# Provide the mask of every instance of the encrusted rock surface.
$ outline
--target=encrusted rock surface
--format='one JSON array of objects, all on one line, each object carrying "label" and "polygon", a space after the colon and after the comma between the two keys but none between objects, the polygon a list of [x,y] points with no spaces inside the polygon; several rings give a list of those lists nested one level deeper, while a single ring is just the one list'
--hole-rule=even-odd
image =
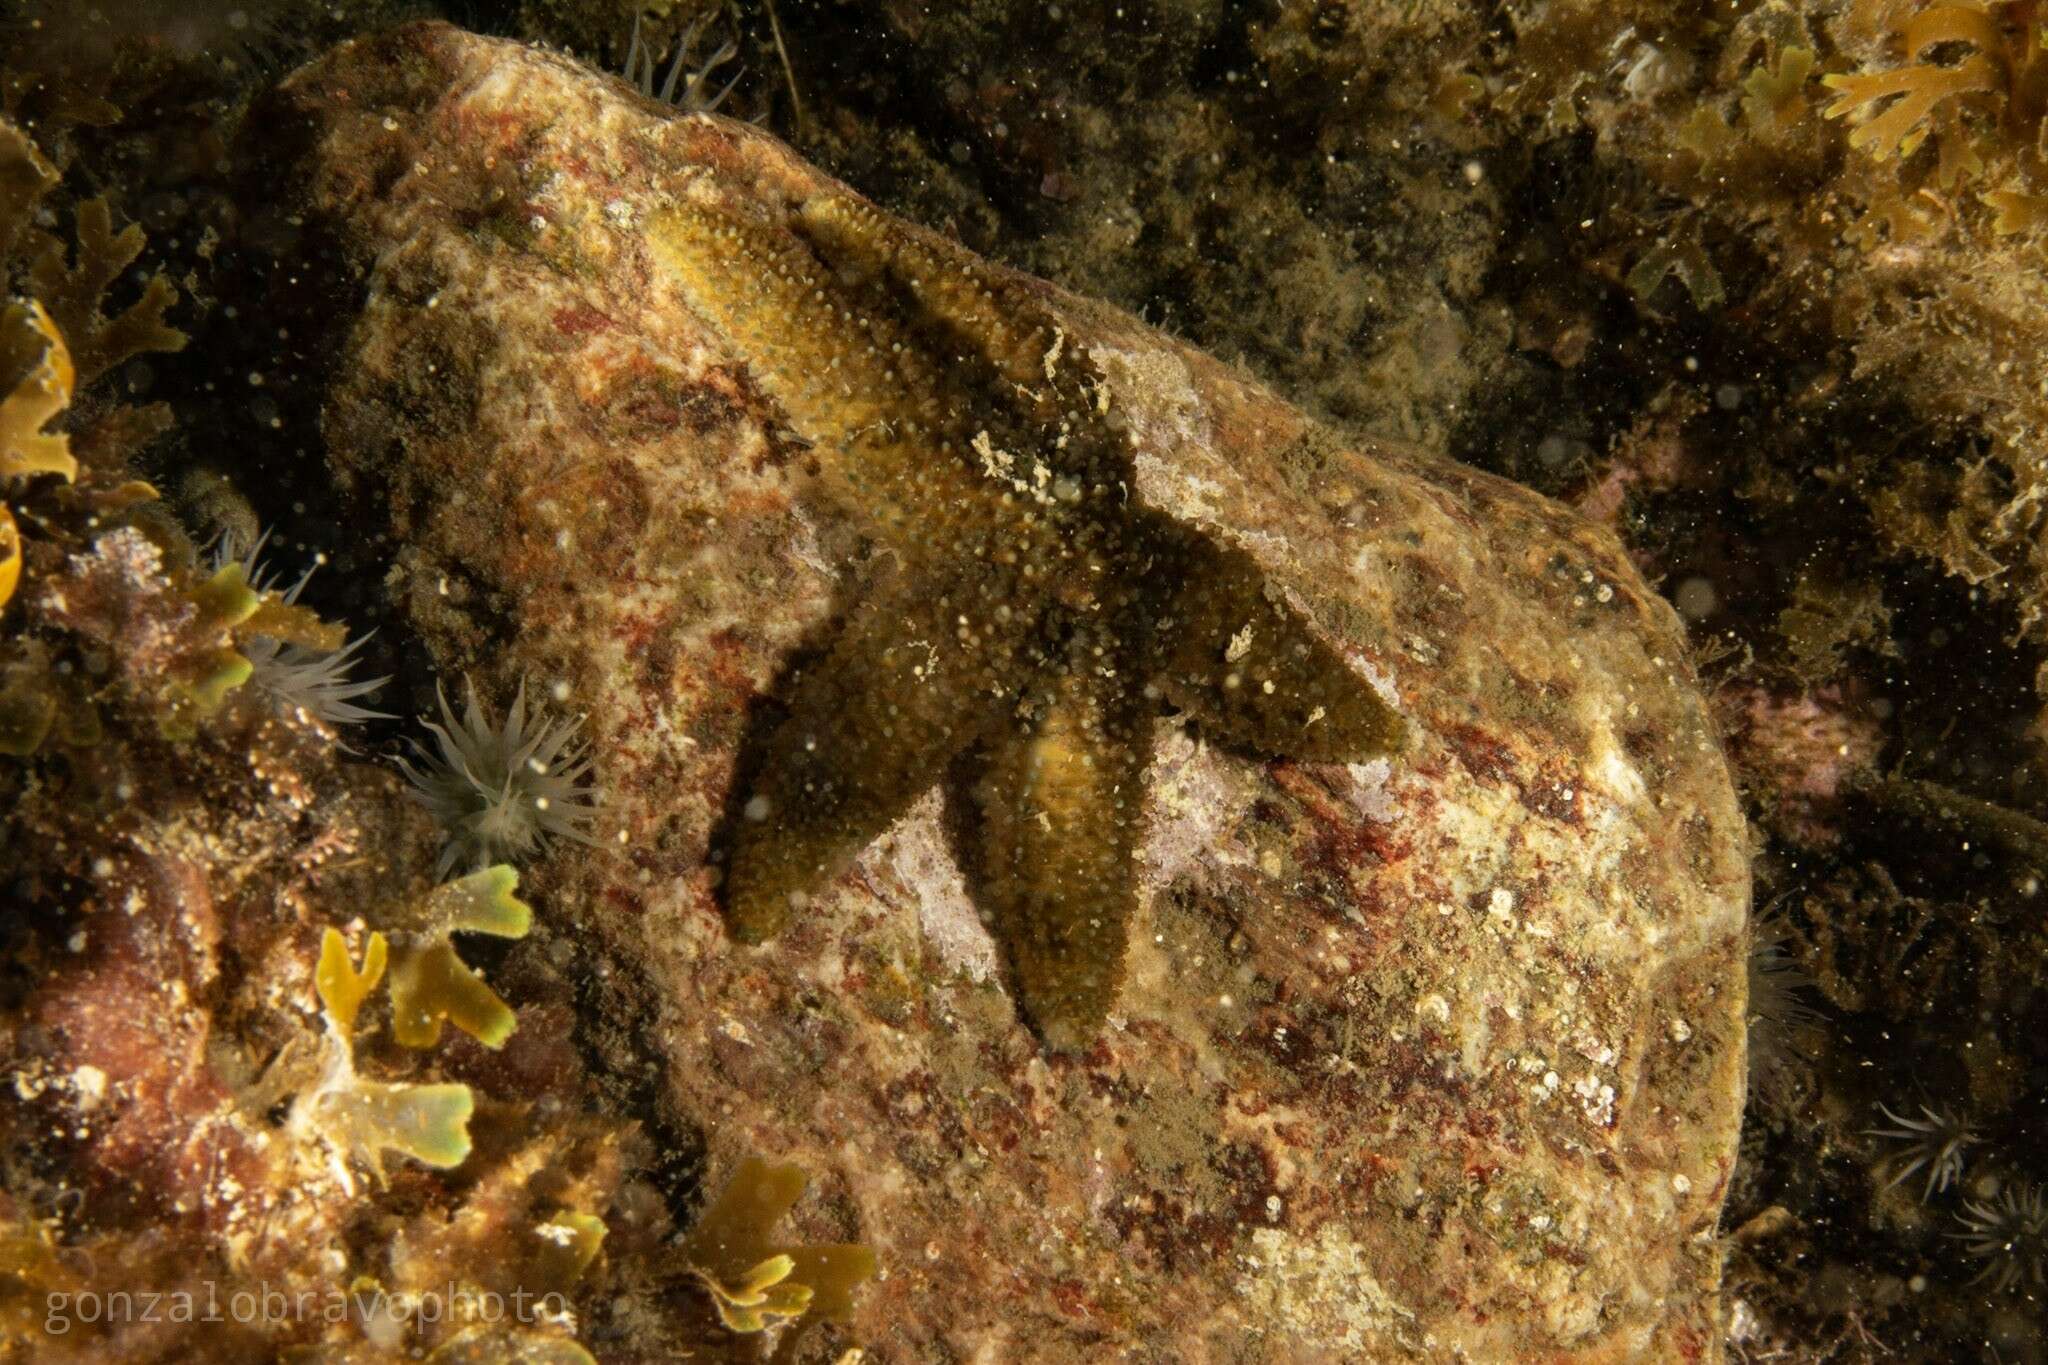
[{"label": "encrusted rock surface", "polygon": [[[1671,610],[1642,583],[1610,534],[1524,489],[1407,448],[1339,439],[1233,371],[1111,310],[989,266],[997,298],[1051,324],[1129,443],[1133,500],[1249,554],[1293,611],[1399,707],[1409,735],[1399,754],[1359,766],[1251,758],[1158,710],[1126,979],[1099,1041],[1077,1056],[1048,1052],[1021,1021],[956,853],[963,816],[933,790],[764,947],[738,946],[725,931],[715,859],[772,701],[889,565],[848,498],[832,449],[773,396],[786,356],[749,346],[721,289],[760,296],[761,256],[735,249],[728,279],[676,270],[654,232],[677,208],[726,215],[765,240],[848,192],[751,127],[668,110],[565,58],[426,24],[344,46],[288,81],[265,136],[286,149],[293,209],[365,274],[325,408],[328,445],[367,525],[391,537],[400,608],[449,672],[472,670],[506,695],[519,674],[564,687],[596,742],[610,847],[561,853],[532,880],[540,913],[574,926],[584,969],[625,1015],[653,1012],[660,1104],[705,1135],[714,1168],[753,1152],[798,1161],[817,1177],[795,1219],[811,1239],[869,1242],[885,1270],[859,1297],[851,1333],[881,1360],[1715,1358],[1716,1223],[1741,1115],[1746,833]],[[942,237],[886,222],[864,244],[976,267]],[[856,355],[867,334],[856,316],[814,338],[815,358]],[[951,387],[933,403],[1003,402]]]}]

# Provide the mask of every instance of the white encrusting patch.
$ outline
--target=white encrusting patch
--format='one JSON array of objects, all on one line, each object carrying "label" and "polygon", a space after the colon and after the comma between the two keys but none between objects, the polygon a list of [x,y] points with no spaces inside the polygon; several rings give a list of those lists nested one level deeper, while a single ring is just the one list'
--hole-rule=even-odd
[{"label": "white encrusting patch", "polygon": [[941,794],[936,788],[926,793],[891,829],[858,857],[859,870],[872,882],[880,883],[893,875],[915,898],[925,946],[937,957],[944,971],[961,971],[978,984],[995,977],[998,965],[997,947],[973,905],[943,827]]},{"label": "white encrusting patch", "polygon": [[1394,819],[1398,808],[1394,795],[1387,789],[1392,773],[1392,761],[1384,756],[1364,762],[1346,765],[1353,782],[1351,802],[1366,818],[1378,823],[1388,823]]},{"label": "white encrusting patch", "polygon": [[1249,810],[1254,795],[1250,778],[1257,766],[1248,760],[1219,752],[1195,740],[1177,725],[1161,725],[1145,780],[1150,812],[1146,834],[1138,850],[1140,885],[1167,886],[1202,869],[1250,866],[1252,854],[1232,835]]}]

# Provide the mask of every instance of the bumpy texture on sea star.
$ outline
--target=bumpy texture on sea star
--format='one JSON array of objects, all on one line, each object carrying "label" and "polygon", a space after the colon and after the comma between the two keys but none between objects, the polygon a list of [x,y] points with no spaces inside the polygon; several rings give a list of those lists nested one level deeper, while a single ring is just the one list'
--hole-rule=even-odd
[{"label": "bumpy texture on sea star", "polygon": [[970,864],[976,897],[1008,957],[1023,1004],[1051,1042],[1084,1044],[1110,1009],[1122,975],[1152,714],[1169,701],[1221,738],[1266,755],[1359,763],[1391,748],[1401,722],[1370,685],[1278,599],[1251,558],[1142,505],[1109,386],[1035,300],[962,253],[901,235],[890,220],[846,194],[812,195],[779,225],[692,202],[660,214],[649,227],[657,257],[680,275],[691,302],[753,366],[798,436],[823,457],[828,481],[867,521],[891,561],[822,660],[801,674],[742,812],[726,889],[735,935],[758,943],[907,809],[955,757],[970,754],[979,820]]}]

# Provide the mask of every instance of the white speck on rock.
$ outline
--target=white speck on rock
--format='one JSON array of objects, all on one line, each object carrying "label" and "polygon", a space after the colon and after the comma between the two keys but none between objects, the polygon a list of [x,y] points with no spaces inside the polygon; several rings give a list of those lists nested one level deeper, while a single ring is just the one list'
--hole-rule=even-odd
[{"label": "white speck on rock", "polygon": [[1579,1099],[1588,1121],[1603,1129],[1611,1124],[1614,1116],[1615,1094],[1613,1085],[1600,1082],[1596,1076],[1589,1074],[1572,1083],[1572,1091]]},{"label": "white speck on rock", "polygon": [[107,1074],[99,1067],[88,1064],[78,1067],[69,1077],[81,1111],[95,1109],[105,1098],[108,1081]]}]

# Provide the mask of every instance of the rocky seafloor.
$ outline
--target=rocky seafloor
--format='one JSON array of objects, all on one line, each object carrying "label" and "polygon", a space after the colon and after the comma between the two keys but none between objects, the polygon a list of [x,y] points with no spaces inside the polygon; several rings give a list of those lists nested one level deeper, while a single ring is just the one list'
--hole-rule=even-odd
[{"label": "rocky seafloor", "polygon": [[2043,992],[2043,248],[2048,62],[2033,1],[1181,3],[266,4],[0,11],[0,1055],[0,1353],[26,1360],[2040,1360],[2048,1266]]}]

